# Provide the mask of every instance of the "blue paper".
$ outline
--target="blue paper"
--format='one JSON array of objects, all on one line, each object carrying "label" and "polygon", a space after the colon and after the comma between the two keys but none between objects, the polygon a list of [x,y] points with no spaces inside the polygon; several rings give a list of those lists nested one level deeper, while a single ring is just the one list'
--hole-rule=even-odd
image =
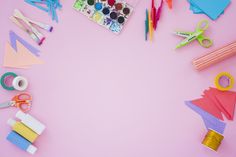
[{"label": "blue paper", "polygon": [[12,47],[16,52],[17,50],[16,40],[17,41],[18,41],[23,45],[32,53],[37,56],[39,56],[40,51],[31,45],[15,33],[16,32],[10,31],[9,34],[10,39],[10,43]]},{"label": "blue paper", "polygon": [[217,132],[221,134],[223,134],[226,126],[226,123],[225,123],[218,119],[213,116],[207,112],[198,107],[191,102],[190,101],[186,101],[185,104],[200,115],[202,118],[207,129],[211,129],[216,131]]},{"label": "blue paper", "polygon": [[224,11],[230,3],[232,1],[228,0],[189,0],[189,1],[194,8],[198,8],[213,20],[216,20]]},{"label": "blue paper", "polygon": [[204,13],[202,10],[193,5],[190,5],[190,10],[192,10],[194,14],[200,14]]}]

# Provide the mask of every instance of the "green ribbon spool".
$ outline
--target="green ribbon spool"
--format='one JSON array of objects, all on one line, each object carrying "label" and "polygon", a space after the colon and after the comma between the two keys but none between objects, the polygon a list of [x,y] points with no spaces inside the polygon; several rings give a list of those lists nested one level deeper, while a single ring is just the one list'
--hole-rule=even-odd
[{"label": "green ribbon spool", "polygon": [[16,89],[12,86],[7,86],[5,83],[5,79],[10,76],[13,76],[15,78],[17,75],[15,73],[11,72],[6,72],[8,73],[3,74],[1,78],[1,84],[4,89],[9,90],[14,90]]}]

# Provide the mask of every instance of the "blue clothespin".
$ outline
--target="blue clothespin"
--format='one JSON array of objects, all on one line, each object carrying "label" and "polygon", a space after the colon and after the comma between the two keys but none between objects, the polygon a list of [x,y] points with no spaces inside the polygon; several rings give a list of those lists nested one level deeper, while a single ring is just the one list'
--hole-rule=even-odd
[{"label": "blue clothespin", "polygon": [[[60,0],[25,0],[26,3],[27,1],[27,3],[40,9],[41,10],[42,10],[48,13],[52,18],[52,20],[56,20],[54,21],[58,22],[58,17],[56,13],[56,9],[61,9],[62,7],[62,6],[59,1]],[[46,8],[42,6],[42,4],[47,6],[46,7]]]}]

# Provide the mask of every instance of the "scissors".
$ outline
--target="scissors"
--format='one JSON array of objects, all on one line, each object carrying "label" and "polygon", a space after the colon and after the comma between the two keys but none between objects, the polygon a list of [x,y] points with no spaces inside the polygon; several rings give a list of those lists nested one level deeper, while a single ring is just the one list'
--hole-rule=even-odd
[{"label": "scissors", "polygon": [[19,108],[21,111],[26,112],[30,110],[31,106],[32,98],[30,94],[26,93],[22,93],[20,94],[19,94],[13,97],[12,100],[4,103],[0,104],[0,108],[2,108],[13,107],[11,106]]},{"label": "scissors", "polygon": [[199,43],[202,47],[209,48],[213,43],[211,39],[206,37],[203,35],[205,31],[208,27],[208,23],[209,24],[207,20],[203,20],[199,22],[195,31],[196,32],[186,32],[178,31],[174,32],[174,34],[182,37],[185,37],[185,39],[175,47],[177,48],[175,49],[180,48],[184,46],[197,39]]}]

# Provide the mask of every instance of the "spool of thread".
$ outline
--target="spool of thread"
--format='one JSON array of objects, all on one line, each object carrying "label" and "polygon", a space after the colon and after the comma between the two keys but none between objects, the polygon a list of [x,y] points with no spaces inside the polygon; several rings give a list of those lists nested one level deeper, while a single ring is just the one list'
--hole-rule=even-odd
[{"label": "spool of thread", "polygon": [[28,86],[28,82],[26,78],[21,76],[18,76],[14,78],[12,84],[12,85],[16,90],[21,91],[27,90],[26,89]]},{"label": "spool of thread", "polygon": [[214,151],[217,151],[218,149],[221,144],[222,140],[223,140],[224,136],[213,130],[209,129],[205,137],[202,142],[203,145],[210,149]]},{"label": "spool of thread", "polygon": [[226,72],[222,72],[218,74],[215,79],[215,85],[217,89],[223,91],[227,91],[233,88],[234,83],[234,79],[232,75]]},{"label": "spool of thread", "polygon": [[218,63],[235,55],[236,55],[236,41],[234,42],[229,44],[223,47],[209,53],[193,60],[192,63],[195,69],[199,71],[209,67],[210,66]]}]

